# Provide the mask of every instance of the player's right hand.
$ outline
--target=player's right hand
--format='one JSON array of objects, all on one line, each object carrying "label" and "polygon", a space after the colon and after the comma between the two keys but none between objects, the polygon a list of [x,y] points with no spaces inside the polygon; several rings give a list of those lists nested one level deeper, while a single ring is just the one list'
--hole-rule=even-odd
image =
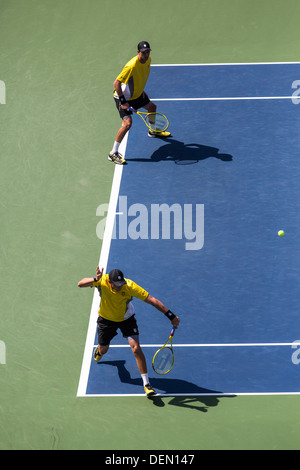
[{"label": "player's right hand", "polygon": [[98,265],[97,267],[96,270],[96,279],[99,280],[102,276],[104,269],[105,268],[101,268],[101,271]]}]

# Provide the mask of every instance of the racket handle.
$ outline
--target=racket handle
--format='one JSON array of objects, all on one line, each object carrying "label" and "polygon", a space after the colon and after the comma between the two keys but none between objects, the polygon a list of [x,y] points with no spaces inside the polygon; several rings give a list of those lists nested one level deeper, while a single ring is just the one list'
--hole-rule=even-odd
[{"label": "racket handle", "polygon": [[128,107],[128,110],[133,111],[131,112],[137,113],[137,112],[134,108],[130,107]]},{"label": "racket handle", "polygon": [[174,327],[171,331],[171,332],[170,336],[174,336],[175,330],[175,329]]}]

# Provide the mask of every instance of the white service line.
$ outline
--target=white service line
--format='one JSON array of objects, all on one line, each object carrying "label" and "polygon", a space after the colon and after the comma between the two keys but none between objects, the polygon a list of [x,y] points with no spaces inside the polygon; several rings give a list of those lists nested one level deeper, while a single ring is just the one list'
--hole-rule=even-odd
[{"label": "white service line", "polygon": [[184,64],[151,64],[151,67],[195,67],[199,66],[203,67],[216,66],[232,66],[263,65],[279,65],[300,64],[300,62],[240,62],[236,63],[206,63]]},{"label": "white service line", "polygon": [[265,97],[210,97],[178,98],[151,98],[151,100],[155,102],[156,101],[235,101],[246,100],[244,101],[251,100],[272,100],[297,99],[297,96],[269,96]]},{"label": "white service line", "polygon": [[[288,346],[294,346],[298,343],[300,346],[300,340],[299,343],[295,342],[282,343],[284,342],[270,343],[214,343],[208,344],[204,343],[200,344],[173,344],[173,348],[180,347],[188,348],[189,347],[203,347],[201,348],[210,347],[265,347]],[[130,348],[130,344],[117,344],[115,345],[110,345],[110,348]],[[146,348],[162,347],[162,344],[141,344],[141,347]]]}]

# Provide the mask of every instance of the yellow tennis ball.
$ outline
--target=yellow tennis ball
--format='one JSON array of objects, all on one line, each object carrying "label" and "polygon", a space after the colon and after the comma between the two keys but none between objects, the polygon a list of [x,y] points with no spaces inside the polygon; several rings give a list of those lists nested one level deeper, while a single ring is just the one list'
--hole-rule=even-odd
[{"label": "yellow tennis ball", "polygon": [[284,231],[283,230],[279,230],[278,233],[278,234],[281,238],[284,234]]}]

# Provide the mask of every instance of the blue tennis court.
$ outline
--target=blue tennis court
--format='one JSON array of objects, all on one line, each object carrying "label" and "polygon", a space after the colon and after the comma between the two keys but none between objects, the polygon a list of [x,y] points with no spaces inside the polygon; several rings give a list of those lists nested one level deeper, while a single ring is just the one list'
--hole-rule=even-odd
[{"label": "blue tennis court", "polygon": [[[110,205],[107,228],[100,259],[108,271],[116,267],[164,303],[181,318],[181,324],[174,337],[175,366],[168,375],[161,377],[151,371],[151,361],[154,353],[168,338],[172,326],[160,312],[139,300],[134,301],[140,332],[140,338],[147,361],[151,383],[158,393],[169,395],[300,393],[299,372],[294,359],[299,337],[299,276],[300,248],[299,184],[300,112],[297,84],[300,74],[300,63],[281,64],[183,65],[153,66],[146,91],[158,106],[158,110],[169,117],[172,137],[165,140],[148,138],[145,125],[137,115],[125,145],[127,166],[116,167],[112,199],[116,202]],[[96,323],[99,298],[95,292],[78,392],[78,396],[142,395],[142,382],[131,350],[120,333],[113,341],[109,352],[98,365],[92,358],[93,345],[97,344]],[[282,238],[276,234],[281,228],[286,232]]]}]

